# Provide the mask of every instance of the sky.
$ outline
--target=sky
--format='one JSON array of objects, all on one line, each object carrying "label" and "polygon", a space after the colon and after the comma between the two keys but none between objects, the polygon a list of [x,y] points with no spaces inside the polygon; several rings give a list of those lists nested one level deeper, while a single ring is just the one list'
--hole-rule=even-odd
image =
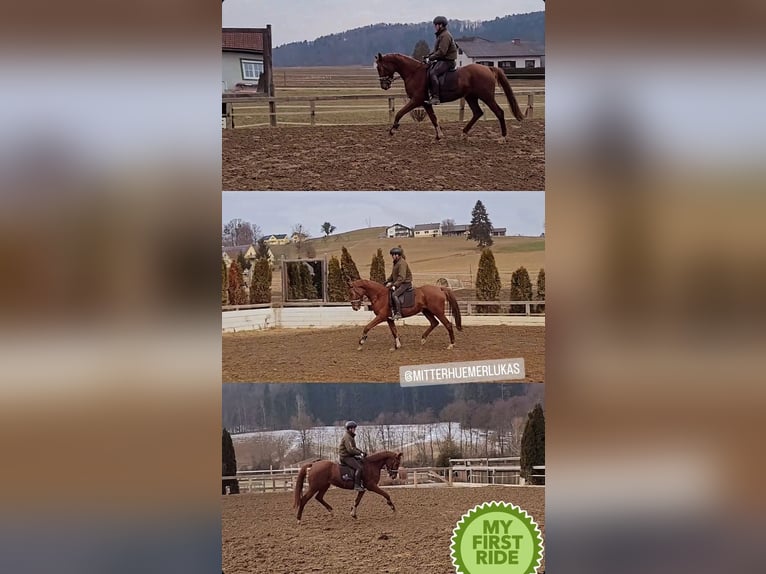
[{"label": "sky", "polygon": [[431,20],[438,15],[445,15],[448,19],[469,20],[488,20],[512,14],[540,11],[546,9],[543,0],[479,0],[475,2],[452,0],[443,0],[439,2],[414,2],[410,0],[308,0],[282,0],[265,2],[261,0],[224,0],[222,7],[222,22],[224,27],[262,27],[272,24],[273,47],[296,41],[313,40],[318,37],[376,23],[417,23]]},{"label": "sky", "polygon": [[222,192],[222,225],[237,217],[258,225],[264,234],[291,233],[295,224],[302,224],[314,238],[321,236],[321,225],[327,221],[336,226],[335,234],[368,227],[389,226],[395,223],[401,223],[410,227],[420,223],[440,222],[445,219],[454,219],[456,224],[469,224],[472,210],[478,199],[484,204],[494,227],[506,227],[508,235],[538,236],[544,232],[545,212],[545,193],[540,191],[530,192],[352,192],[288,192]]}]

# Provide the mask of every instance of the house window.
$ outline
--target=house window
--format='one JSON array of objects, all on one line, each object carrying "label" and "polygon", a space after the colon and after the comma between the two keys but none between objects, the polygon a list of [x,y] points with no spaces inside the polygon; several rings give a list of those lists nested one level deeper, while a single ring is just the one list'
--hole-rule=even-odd
[{"label": "house window", "polygon": [[526,61],[525,59],[525,68],[534,68],[535,66],[535,60],[531,59],[527,59]]},{"label": "house window", "polygon": [[241,62],[242,76],[243,80],[258,81],[260,76],[264,70],[263,62],[254,60],[246,60],[242,59]]},{"label": "house window", "polygon": [[515,69],[516,67],[516,61],[498,61],[500,62],[498,64],[500,68],[507,69]]},{"label": "house window", "polygon": [[494,62],[492,61],[477,61],[476,63],[490,67],[494,67]]}]

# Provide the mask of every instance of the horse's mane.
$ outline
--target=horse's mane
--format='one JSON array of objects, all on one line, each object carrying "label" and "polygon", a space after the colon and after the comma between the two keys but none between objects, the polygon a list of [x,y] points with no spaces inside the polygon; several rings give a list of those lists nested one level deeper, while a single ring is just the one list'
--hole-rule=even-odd
[{"label": "horse's mane", "polygon": [[396,457],[396,453],[389,451],[380,451],[375,453],[368,455],[365,460],[372,462],[377,462],[383,459],[387,459],[392,457]]},{"label": "horse's mane", "polygon": [[407,62],[414,63],[419,65],[423,65],[422,62],[412,57],[405,54],[397,53],[390,53],[388,54],[384,54],[382,58],[392,57],[396,57],[397,59],[401,59]]},{"label": "horse's mane", "polygon": [[380,287],[381,289],[385,289],[385,286],[375,281],[360,278],[355,280],[354,281],[353,279],[352,284],[359,284],[372,285]]}]

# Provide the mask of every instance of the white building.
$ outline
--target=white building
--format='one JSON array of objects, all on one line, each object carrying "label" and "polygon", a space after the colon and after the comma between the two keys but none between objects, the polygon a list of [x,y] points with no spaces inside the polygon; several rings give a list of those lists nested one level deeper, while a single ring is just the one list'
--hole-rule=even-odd
[{"label": "white building", "polygon": [[436,237],[442,235],[441,223],[429,223],[427,224],[419,224],[414,226],[414,237]]},{"label": "white building", "polygon": [[455,39],[459,47],[457,65],[461,67],[473,63],[478,63],[493,67],[499,67],[505,70],[528,68],[545,68],[545,46],[542,44],[515,39],[509,42],[494,42],[478,37]]},{"label": "white building", "polygon": [[413,229],[399,223],[397,223],[387,228],[386,233],[387,238],[407,237],[413,237]]}]

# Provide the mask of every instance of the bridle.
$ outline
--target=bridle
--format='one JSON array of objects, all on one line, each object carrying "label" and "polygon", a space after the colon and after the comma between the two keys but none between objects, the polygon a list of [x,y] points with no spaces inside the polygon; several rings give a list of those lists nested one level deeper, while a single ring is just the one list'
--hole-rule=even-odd
[{"label": "bridle", "polygon": [[381,88],[385,90],[389,89],[396,78],[396,72],[394,71],[389,74],[390,75],[380,76],[380,62],[377,62],[377,65],[379,73],[379,80]]}]

